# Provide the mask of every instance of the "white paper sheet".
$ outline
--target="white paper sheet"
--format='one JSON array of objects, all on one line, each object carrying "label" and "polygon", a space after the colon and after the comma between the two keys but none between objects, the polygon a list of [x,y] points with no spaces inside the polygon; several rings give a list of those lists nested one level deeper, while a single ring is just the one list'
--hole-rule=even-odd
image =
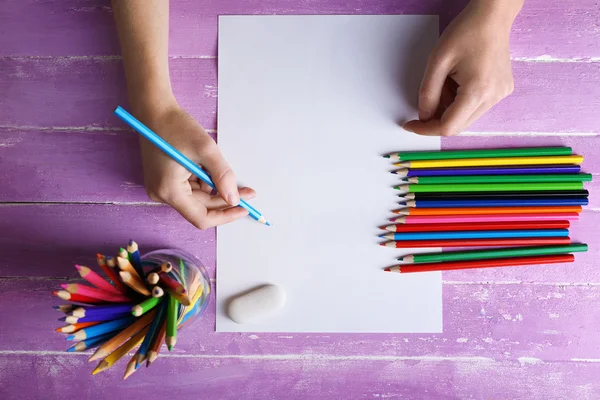
[{"label": "white paper sheet", "polygon": [[[274,225],[269,228],[247,219],[218,229],[217,274],[217,330],[248,332],[442,332],[441,273],[402,275],[382,272],[383,267],[394,265],[396,257],[414,252],[380,247],[379,227],[391,217],[390,210],[397,208],[398,193],[391,188],[400,180],[389,173],[394,167],[381,155],[398,150],[440,150],[440,138],[418,136],[402,130],[397,123],[416,116],[417,93],[427,58],[438,37],[438,18],[431,16],[226,16],[219,19],[219,144],[241,183],[257,189],[258,197],[250,202]],[[286,307],[271,318],[254,324],[238,325],[226,316],[226,303],[234,296],[265,283],[281,284],[287,293]]]}]

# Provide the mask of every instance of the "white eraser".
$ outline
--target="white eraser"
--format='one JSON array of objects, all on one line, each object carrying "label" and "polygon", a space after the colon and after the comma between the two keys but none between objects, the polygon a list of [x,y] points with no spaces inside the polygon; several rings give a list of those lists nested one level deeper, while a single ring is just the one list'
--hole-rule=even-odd
[{"label": "white eraser", "polygon": [[284,306],[286,298],[285,290],[278,286],[269,284],[256,289],[233,299],[230,303],[228,309],[228,316],[236,323],[241,324],[250,323],[268,317],[273,314]]}]

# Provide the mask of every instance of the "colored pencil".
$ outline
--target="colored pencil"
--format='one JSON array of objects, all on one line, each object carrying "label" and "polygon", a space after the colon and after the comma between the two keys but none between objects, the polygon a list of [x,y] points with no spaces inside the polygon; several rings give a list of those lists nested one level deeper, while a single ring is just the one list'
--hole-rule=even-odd
[{"label": "colored pencil", "polygon": [[130,377],[133,373],[137,371],[138,367],[136,367],[137,363],[137,351],[136,354],[134,354],[130,360],[127,365],[123,376],[123,380],[125,380]]},{"label": "colored pencil", "polygon": [[141,345],[136,358],[136,369],[147,356],[147,354],[150,349],[151,344],[154,338],[158,332],[162,324],[165,319],[166,305],[169,303],[165,301],[166,302],[161,303],[157,311],[156,315],[150,324],[148,331]]},{"label": "colored pencil", "polygon": [[533,182],[529,183],[493,183],[487,184],[483,183],[475,184],[437,184],[433,185],[419,184],[405,184],[394,187],[402,191],[407,191],[412,193],[423,192],[427,193],[452,192],[476,192],[521,191],[545,191],[568,190],[583,190],[583,182],[554,182],[546,183]]},{"label": "colored pencil", "polygon": [[548,165],[546,166],[492,167],[453,168],[437,168],[415,169],[408,169],[406,168],[391,172],[402,177],[410,177],[417,176],[421,177],[428,176],[463,176],[486,175],[513,175],[536,174],[575,174],[581,172],[581,166],[577,165]]},{"label": "colored pencil", "polygon": [[139,252],[139,248],[136,242],[132,240],[130,240],[127,246],[127,251],[130,263],[132,264],[136,271],[140,276],[143,279],[145,276],[142,266],[141,257]]},{"label": "colored pencil", "polygon": [[166,319],[163,318],[162,322],[158,330],[158,331],[153,339],[148,352],[147,363],[147,367],[151,365],[157,358],[165,338],[166,332]]},{"label": "colored pencil", "polygon": [[442,248],[453,247],[488,247],[511,246],[534,246],[557,245],[563,245],[571,243],[569,238],[557,237],[559,238],[528,238],[506,239],[478,239],[444,240],[399,241],[392,241],[380,244],[382,246],[396,248],[434,248],[438,247]]},{"label": "colored pencil", "polygon": [[177,324],[179,303],[175,297],[169,294],[167,299],[166,328],[166,333],[165,342],[169,351],[175,346],[177,338]]},{"label": "colored pencil", "polygon": [[561,206],[559,207],[485,207],[469,208],[465,207],[459,208],[406,208],[393,211],[394,214],[403,215],[467,215],[490,214],[507,214],[530,213],[578,213],[582,212],[582,206]]},{"label": "colored pencil", "polygon": [[80,322],[82,323],[77,323],[64,326],[65,327],[60,327],[55,329],[56,332],[65,333],[73,333],[81,329],[91,326],[97,325],[100,322]]},{"label": "colored pencil", "polygon": [[158,273],[154,272],[150,272],[147,277],[147,283],[151,285],[156,285],[159,281],[159,277]]},{"label": "colored pencil", "polygon": [[457,239],[502,238],[526,238],[557,237],[568,237],[569,233],[568,229],[544,229],[540,230],[510,230],[488,231],[463,231],[441,232],[423,232],[401,233],[392,233],[381,235],[378,237],[396,241],[405,240],[434,240]]},{"label": "colored pencil", "polygon": [[78,294],[105,301],[110,302],[131,302],[131,299],[122,295],[121,293],[116,294],[113,292],[107,292],[103,290],[87,286],[80,284],[61,284],[62,288],[73,294]]},{"label": "colored pencil", "polygon": [[396,266],[384,269],[384,271],[389,272],[405,273],[424,272],[451,270],[456,270],[480,268],[489,268],[513,266],[521,266],[560,263],[567,263],[575,261],[573,254],[564,254],[562,255],[541,256],[533,257],[521,257],[502,259],[481,260],[438,263],[417,264]]},{"label": "colored pencil", "polygon": [[129,313],[131,309],[131,305],[121,304],[114,304],[110,305],[105,305],[89,307],[78,307],[73,310],[71,314],[72,315],[79,318],[88,316],[92,316],[100,314],[125,314]]},{"label": "colored pencil", "polygon": [[106,257],[98,253],[96,256],[97,258],[97,263],[98,265],[111,280],[112,281],[116,278],[110,268],[107,266],[106,261]]},{"label": "colored pencil", "polygon": [[590,193],[586,190],[560,191],[528,191],[509,191],[487,192],[459,192],[411,193],[400,195],[408,200],[414,199],[419,200],[443,199],[447,200],[466,199],[476,199],[521,198],[550,198],[554,199],[575,198],[587,197]]},{"label": "colored pencil", "polygon": [[412,151],[393,153],[383,156],[393,161],[429,160],[468,158],[520,157],[541,156],[556,156],[571,155],[573,150],[569,147],[538,147],[534,148],[514,148],[492,149],[460,150],[430,151]]},{"label": "colored pencil", "polygon": [[381,229],[393,232],[427,232],[450,231],[469,231],[502,230],[542,229],[567,229],[571,226],[569,221],[558,221],[551,220],[547,221],[533,221],[499,222],[490,222],[467,224],[456,223],[434,224],[396,224],[383,227]]},{"label": "colored pencil", "polygon": [[572,206],[579,205],[583,206],[588,204],[588,199],[584,197],[579,198],[521,198],[511,199],[507,198],[485,199],[481,199],[475,198],[471,199],[447,200],[426,200],[409,200],[399,204],[411,207],[435,208],[452,207],[513,207],[546,206]]},{"label": "colored pencil", "polygon": [[[212,188],[216,190],[216,187],[209,174],[208,174],[194,162],[189,159],[169,144],[163,139],[143,124],[120,106],[118,106],[114,112],[118,117],[170,157]],[[238,205],[246,209],[251,217],[260,223],[268,226],[270,225],[262,215],[262,214],[252,207],[242,199]]]},{"label": "colored pencil", "polygon": [[136,319],[131,316],[127,316],[121,318],[98,324],[78,331],[72,335],[66,337],[67,340],[83,340],[91,337],[98,336],[103,334],[121,329],[130,324]]},{"label": "colored pencil", "polygon": [[452,159],[429,160],[404,161],[393,165],[403,167],[416,169],[425,168],[438,168],[461,167],[486,166],[532,165],[550,165],[573,164],[581,164],[585,158],[579,155],[570,155],[566,156],[553,156],[531,157],[509,157],[487,158],[474,158]]},{"label": "colored pencil", "polygon": [[560,246],[532,247],[524,247],[486,250],[463,251],[451,252],[435,253],[408,255],[397,259],[406,263],[431,263],[453,261],[478,260],[480,259],[503,258],[564,254],[575,252],[586,252],[589,247],[585,244],[571,244]]},{"label": "colored pencil", "polygon": [[68,313],[72,311],[76,306],[75,306],[71,304],[60,304],[62,305],[53,306],[53,308],[58,310],[64,313]]},{"label": "colored pencil", "polygon": [[165,262],[158,267],[150,271],[150,273],[155,272],[153,273],[158,273],[163,272],[167,273],[171,272],[173,268],[171,263],[169,262]]},{"label": "colored pencil", "polygon": [[118,255],[117,260],[117,266],[118,264],[120,270],[122,271],[129,272],[132,276],[132,277],[138,281],[143,284],[144,282],[144,274],[140,275],[140,274],[133,266],[125,256],[125,258]]},{"label": "colored pencil", "polygon": [[61,290],[52,292],[52,294],[64,300],[79,303],[87,303],[92,304],[103,303],[106,301],[78,294],[73,294],[65,290]]},{"label": "colored pencil", "polygon": [[408,224],[417,223],[421,224],[432,223],[460,223],[483,222],[519,221],[563,220],[578,220],[579,213],[553,213],[551,214],[543,213],[537,214],[504,214],[497,215],[493,214],[471,215],[459,215],[455,216],[451,215],[437,216],[403,216],[389,220],[395,223],[404,223]]},{"label": "colored pencil", "polygon": [[120,276],[123,282],[131,288],[137,292],[145,296],[150,296],[151,294],[144,284],[137,279],[133,277],[133,275],[129,272],[124,271],[120,271]]},{"label": "colored pencil", "polygon": [[139,332],[133,336],[126,342],[101,361],[97,366],[92,372],[92,375],[96,375],[98,373],[108,369],[114,365],[118,361],[129,352],[141,344],[148,330],[148,326]]},{"label": "colored pencil", "polygon": [[160,303],[161,299],[161,298],[150,297],[145,300],[139,304],[132,307],[131,311],[132,315],[138,317],[146,313],[152,309]]},{"label": "colored pencil", "polygon": [[540,174],[538,175],[487,175],[465,176],[424,177],[412,177],[408,178],[408,183],[413,184],[439,184],[462,183],[507,183],[530,182],[587,182],[592,181],[592,174]]},{"label": "colored pencil", "polygon": [[118,274],[118,269],[116,265],[116,262],[113,257],[106,257],[100,254],[97,254],[98,263],[100,266],[102,262],[106,267],[106,272],[117,289],[124,294],[128,294],[129,290],[126,285],[122,283]]},{"label": "colored pencil", "polygon": [[[79,273],[82,278],[98,288],[107,292],[116,294],[121,295],[122,293],[98,274],[87,267],[83,266],[75,265],[75,267]],[[104,268],[108,268],[106,264]]]},{"label": "colored pencil", "polygon": [[137,333],[150,324],[156,313],[156,310],[152,310],[139,318],[136,318],[131,316],[127,317],[132,319],[133,323],[131,323],[124,329],[98,348],[90,358],[89,361],[94,361],[105,357],[111,353],[129,338]]},{"label": "colored pencil", "polygon": [[162,297],[164,295],[164,291],[161,287],[157,286],[156,286],[152,288],[152,296],[158,298]]},{"label": "colored pencil", "polygon": [[91,338],[87,339],[81,341],[76,343],[67,350],[67,352],[78,352],[86,350],[100,345],[112,337],[116,333],[110,332],[105,334]]},{"label": "colored pencil", "polygon": [[160,283],[164,285],[164,289],[172,293],[178,294],[182,294],[186,293],[185,287],[180,283],[165,273],[158,273]]},{"label": "colored pencil", "polygon": [[98,314],[89,316],[81,317],[70,316],[66,316],[65,321],[71,324],[87,322],[95,322],[108,321],[116,318],[120,318],[130,314],[130,311],[123,313],[116,313]]}]

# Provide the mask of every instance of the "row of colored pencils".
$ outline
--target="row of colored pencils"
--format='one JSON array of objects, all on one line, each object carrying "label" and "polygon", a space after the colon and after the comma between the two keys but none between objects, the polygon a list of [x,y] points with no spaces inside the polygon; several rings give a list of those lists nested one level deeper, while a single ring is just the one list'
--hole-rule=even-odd
[{"label": "row of colored pencils", "polygon": [[58,297],[70,303],[53,307],[66,314],[60,320],[68,324],[55,330],[67,334],[66,341],[78,341],[66,351],[73,352],[97,348],[88,361],[100,361],[92,373],[93,375],[108,369],[136,348],[135,353],[127,365],[123,379],[129,378],[144,362],[148,366],[155,362],[164,341],[169,351],[176,345],[177,331],[189,318],[197,313],[203,289],[201,274],[196,269],[186,269],[184,261],[180,260],[179,269],[175,269],[171,263],[155,264],[143,263],[137,244],[131,240],[126,249],[121,248],[116,257],[97,255],[97,263],[104,273],[105,277],[85,266],[75,266],[81,277],[89,284],[61,284],[62,290],[53,293]]},{"label": "row of colored pencils", "polygon": [[393,172],[406,181],[394,188],[403,192],[400,204],[402,208],[392,211],[397,216],[390,220],[393,224],[381,227],[388,232],[379,237],[389,240],[381,245],[392,248],[461,247],[473,247],[479,249],[458,252],[408,255],[398,259],[403,264],[384,269],[390,272],[416,272],[572,262],[574,258],[571,253],[587,251],[586,244],[572,244],[569,235],[570,222],[578,219],[583,207],[588,204],[588,191],[584,189],[584,183],[592,180],[591,174],[581,173],[582,156],[573,155],[570,147],[545,147],[541,148],[518,148],[394,153],[385,157],[397,162],[395,166],[403,168]]}]

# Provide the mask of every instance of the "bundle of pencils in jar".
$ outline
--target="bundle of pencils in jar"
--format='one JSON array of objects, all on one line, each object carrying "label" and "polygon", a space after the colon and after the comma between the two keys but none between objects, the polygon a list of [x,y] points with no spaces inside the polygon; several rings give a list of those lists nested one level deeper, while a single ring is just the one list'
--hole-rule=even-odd
[{"label": "bundle of pencils in jar", "polygon": [[194,257],[178,250],[159,250],[141,256],[137,244],[131,240],[126,249],[121,248],[115,257],[97,254],[97,262],[104,276],[88,267],[76,265],[77,272],[86,283],[70,283],[61,285],[62,290],[52,292],[55,296],[69,303],[53,307],[66,314],[60,320],[68,324],[55,330],[67,334],[66,341],[78,341],[66,351],[73,352],[96,348],[89,361],[100,361],[92,373],[94,375],[110,368],[129,353],[137,349],[127,364],[123,378],[127,378],[143,364],[150,365],[156,360],[164,342],[170,352],[177,342],[177,331],[197,319],[207,307],[210,283],[204,268]]},{"label": "bundle of pencils in jar", "polygon": [[473,247],[478,249],[453,252],[407,255],[397,259],[403,263],[384,270],[402,273],[574,262],[573,252],[587,252],[587,244],[572,244],[569,235],[570,222],[579,218],[583,206],[588,204],[588,191],[584,189],[584,183],[592,180],[591,174],[581,173],[582,156],[574,155],[570,147],[545,147],[541,148],[518,148],[396,153],[384,156],[401,168],[393,172],[405,181],[395,189],[402,191],[400,204],[403,208],[393,211],[398,216],[390,220],[393,224],[381,227],[388,232],[379,237],[389,240],[381,246],[396,248],[432,248]]}]

